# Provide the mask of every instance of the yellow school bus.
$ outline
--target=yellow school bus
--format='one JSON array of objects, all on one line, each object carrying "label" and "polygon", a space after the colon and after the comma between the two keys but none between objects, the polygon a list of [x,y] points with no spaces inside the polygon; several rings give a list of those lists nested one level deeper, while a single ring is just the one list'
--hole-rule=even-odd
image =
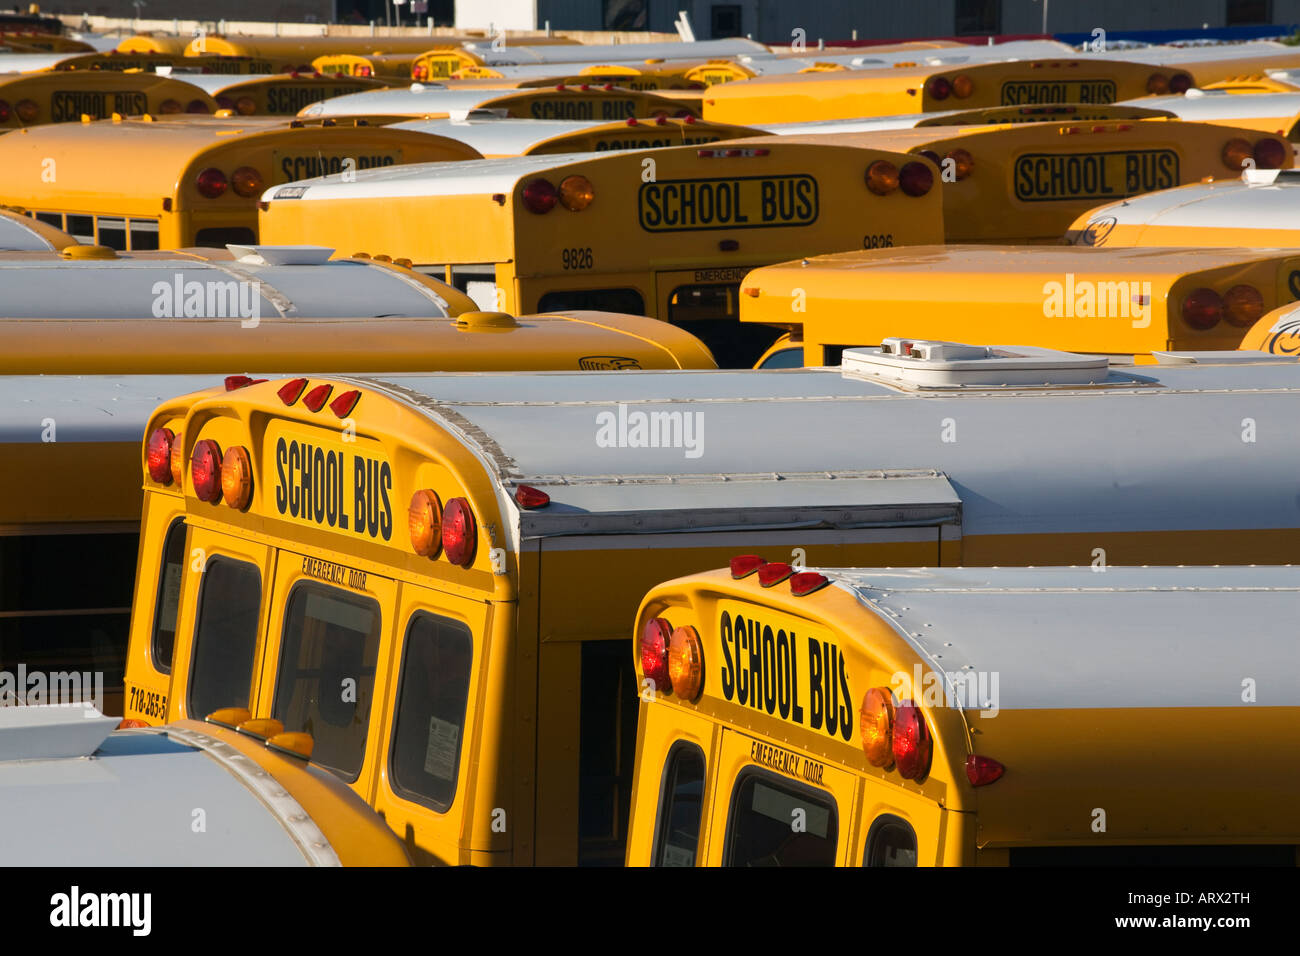
[{"label": "yellow school bus", "polygon": [[[704,89],[707,84],[687,78],[687,72],[698,64],[691,60],[649,60],[595,64],[579,68],[580,64],[535,65],[511,67],[472,66],[454,71],[451,76],[438,81],[450,88],[513,89],[535,88],[558,85],[578,86],[582,84],[601,85],[606,83],[623,88],[641,91],[686,90],[695,91]],[[419,82],[428,81],[427,70],[413,64],[411,78]]]},{"label": "yellow school bus", "polygon": [[[799,569],[755,555],[737,555],[727,569],[670,580],[648,593],[637,616],[634,649],[641,696],[627,863],[636,866],[769,866],[1298,865],[1300,826],[1292,812],[1300,669],[1285,649],[1300,585],[1297,567],[1201,568],[1076,568]],[[1214,737],[1257,752],[1256,773],[1223,784],[1207,802],[1197,756],[1205,751],[1207,728]],[[1258,704],[1223,673],[1261,674]],[[1131,738],[1140,726],[1141,752],[1114,744]],[[1225,621],[1251,621],[1225,638]],[[1153,647],[1176,647],[1177,655],[1152,654]]]},{"label": "yellow school bus", "polygon": [[221,108],[242,116],[263,115],[292,117],[310,105],[326,99],[367,91],[386,88],[386,80],[363,77],[323,75],[314,72],[294,73],[249,77],[201,74],[182,74],[185,79],[209,93]]},{"label": "yellow school bus", "polygon": [[1073,244],[1092,247],[1187,246],[1300,247],[1300,224],[1295,217],[1300,210],[1300,172],[1292,169],[1271,170],[1245,169],[1240,178],[1191,184],[1096,207],[1079,216],[1066,232],[1066,239]]},{"label": "yellow school bus", "polygon": [[1272,249],[1104,248],[949,245],[825,255],[756,269],[742,281],[741,321],[785,328],[792,337],[776,343],[762,359],[766,367],[837,364],[843,348],[879,344],[897,327],[900,314],[926,339],[958,339],[964,336],[990,342],[1018,342],[1071,351],[1147,356],[1166,350],[1237,350],[1247,330],[1271,309],[1300,298],[1300,251]]},{"label": "yellow school bus", "polygon": [[372,79],[380,78],[395,85],[406,85],[412,77],[412,66],[418,54],[413,53],[357,54],[342,53],[319,56],[312,61],[312,69],[324,75],[338,75]]},{"label": "yellow school bus", "polygon": [[499,116],[526,119],[612,121],[640,118],[699,116],[699,98],[679,100],[652,93],[622,89],[611,85],[558,86],[532,90],[488,90],[471,88],[428,87],[414,83],[408,88],[383,89],[326,99],[304,107],[300,114],[304,117],[393,115],[411,117],[440,118],[464,115],[476,110],[490,111]]},{"label": "yellow school bus", "polygon": [[1296,137],[1297,116],[1300,112],[1300,91],[1268,93],[1233,92],[1222,90],[1205,90],[1193,89],[1180,96],[1159,96],[1132,101],[1133,105],[1147,106],[1167,111],[1183,120],[1217,124],[1230,127],[1253,129],[1293,141]]},{"label": "yellow school bus", "polygon": [[[649,315],[689,330],[706,342],[722,367],[750,367],[775,336],[775,331],[736,324],[739,284],[754,266],[815,252],[942,241],[938,171],[927,158],[867,149],[792,143],[733,147],[740,140],[703,147],[671,147],[648,154],[612,153],[592,158],[536,156],[357,173],[355,183],[332,177],[267,190],[259,223],[263,242],[292,243],[305,236],[337,248],[400,256],[462,288],[485,308],[517,313],[591,309]],[[429,230],[430,222],[457,222],[455,230]]]},{"label": "yellow school bus", "polygon": [[187,56],[181,53],[147,52],[125,52],[114,50],[102,52],[74,55],[60,61],[54,69],[121,72],[130,71],[157,72],[175,71],[170,75],[183,80],[188,73],[243,74],[265,74],[274,72],[270,61],[247,57],[230,57],[211,54]]},{"label": "yellow school bus", "polygon": [[1262,352],[1291,357],[1300,356],[1300,313],[1294,303],[1277,308],[1265,315],[1247,332],[1240,345],[1240,350],[1244,352]]},{"label": "yellow school bus", "polygon": [[122,40],[115,48],[117,52],[128,54],[153,54],[184,55],[192,40],[189,36],[174,35],[148,32],[136,34]]},{"label": "yellow school bus", "polygon": [[617,122],[548,120],[500,118],[490,115],[472,115],[464,119],[416,119],[395,123],[389,128],[435,134],[465,142],[487,158],[656,149],[674,146],[700,145],[761,135],[761,130],[695,120],[693,116],[680,119],[629,119]]},{"label": "yellow school bus", "polygon": [[[126,251],[256,242],[258,199],[267,187],[328,172],[404,163],[471,159],[480,154],[459,141],[426,134],[341,123],[327,127],[294,126],[287,118],[211,118],[187,122],[155,122],[149,116],[90,123],[51,125],[0,135],[0,163],[8,172],[0,186],[0,201],[23,206],[36,218],[91,243]],[[290,244],[315,237],[304,234],[289,240]]]},{"label": "yellow school bus", "polygon": [[[312,60],[320,56],[346,54],[365,56],[375,54],[421,53],[438,44],[438,39],[426,36],[324,36],[312,37],[230,36],[207,35],[186,41],[185,54],[215,54],[227,56],[244,56],[269,60],[275,64],[275,72],[288,71],[310,72]],[[565,42],[557,38],[550,42]]]},{"label": "yellow school bus", "polygon": [[119,73],[107,71],[54,71],[45,73],[0,75],[0,130],[31,127],[44,124],[79,122],[82,118],[103,119],[115,114],[172,113],[210,114],[219,109],[214,100],[200,88],[184,81],[154,73]]},{"label": "yellow school bus", "polygon": [[34,219],[21,208],[0,206],[0,251],[57,251],[80,244],[74,237],[52,226]]},{"label": "yellow school bus", "polygon": [[1093,207],[1100,197],[1123,198],[1215,177],[1240,175],[1242,151],[1262,168],[1290,168],[1294,161],[1293,148],[1285,140],[1246,129],[1162,119],[1067,122],[1040,122],[974,127],[937,126],[917,129],[785,136],[753,140],[753,144],[778,142],[833,143],[924,155],[941,168],[946,241],[1056,242],[1079,214]]},{"label": "yellow school bus", "polygon": [[704,119],[761,127],[766,122],[824,120],[998,106],[1111,103],[1165,90],[1151,88],[1153,69],[1143,64],[1076,58],[1065,59],[962,63],[934,66],[903,64],[894,67],[759,77],[710,87],[703,100]]},{"label": "yellow school bus", "polygon": [[[622,860],[636,740],[637,685],[625,635],[645,594],[666,576],[704,572],[743,552],[849,566],[1098,562],[1275,562],[1300,542],[1294,499],[1300,445],[1275,441],[1266,453],[1242,443],[1238,421],[1247,406],[1261,434],[1291,427],[1300,363],[1155,366],[1139,375],[1096,358],[1005,348],[960,368],[958,386],[907,387],[866,367],[762,372],[333,377],[307,376],[189,394],[161,403],[145,429],[137,460],[145,497],[126,673],[128,718],[155,723],[178,719],[277,720],[286,731],[312,734],[311,762],[333,771],[381,812],[420,863],[557,864]],[[825,435],[887,435],[889,440],[825,441]],[[953,419],[961,441],[940,440]],[[1005,749],[988,755],[1015,764]]]}]

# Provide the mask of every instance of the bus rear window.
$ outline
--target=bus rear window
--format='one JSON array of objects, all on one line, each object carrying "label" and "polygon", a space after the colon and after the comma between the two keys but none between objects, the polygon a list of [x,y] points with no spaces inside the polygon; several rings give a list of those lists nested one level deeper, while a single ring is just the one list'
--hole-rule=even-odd
[{"label": "bus rear window", "polygon": [[186,528],[183,519],[177,519],[170,525],[164,542],[162,560],[157,591],[157,601],[154,619],[151,646],[153,666],[162,673],[170,673],[186,552]]},{"label": "bus rear window", "polygon": [[188,706],[191,716],[200,719],[222,707],[248,707],[261,600],[260,571],[255,565],[218,556],[207,559],[200,586]]},{"label": "bus rear window", "polygon": [[653,861],[655,866],[672,867],[690,867],[696,864],[699,837],[702,814],[702,802],[705,772],[704,755],[698,746],[680,741],[673,748],[668,757],[663,781],[659,811],[660,818]]},{"label": "bus rear window", "polygon": [[308,582],[297,584],[289,595],[272,716],[282,721],[286,730],[309,733],[313,739],[312,762],[351,783],[358,777],[363,762],[379,644],[380,610],[377,601],[318,583]]},{"label": "bus rear window", "polygon": [[783,332],[765,325],[739,322],[739,284],[689,285],[675,288],[668,299],[668,322],[700,338],[710,350],[720,368],[751,368]]},{"label": "bus rear window", "polygon": [[549,291],[538,300],[537,312],[602,311],[645,316],[645,306],[643,297],[637,290],[628,288]]},{"label": "bus rear window", "polygon": [[837,856],[837,816],[834,801],[828,794],[799,786],[758,771],[746,771],[740,776],[733,794],[724,861],[724,865],[733,867],[776,866],[834,866]]},{"label": "bus rear window", "polygon": [[915,832],[910,824],[895,815],[883,814],[873,821],[869,830],[863,866],[876,867],[916,867],[917,847]]},{"label": "bus rear window", "polygon": [[450,809],[455,797],[472,662],[472,636],[464,623],[418,611],[409,624],[403,651],[390,765],[394,791],[400,796],[442,812]]}]

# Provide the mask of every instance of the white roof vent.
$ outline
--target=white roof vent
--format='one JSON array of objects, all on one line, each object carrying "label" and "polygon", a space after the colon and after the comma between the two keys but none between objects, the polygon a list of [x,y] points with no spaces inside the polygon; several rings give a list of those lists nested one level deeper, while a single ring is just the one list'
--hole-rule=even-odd
[{"label": "white roof vent", "polygon": [[243,245],[227,244],[227,248],[239,262],[253,265],[276,266],[299,265],[318,265],[327,262],[335,251],[334,248],[309,245]]},{"label": "white roof vent", "polygon": [[1300,182],[1300,170],[1265,169],[1253,168],[1248,168],[1243,170],[1240,180],[1249,186],[1272,185],[1280,181],[1284,183]]},{"label": "white roof vent", "polygon": [[1030,346],[975,346],[954,342],[886,338],[879,348],[848,349],[842,355],[842,371],[868,375],[877,379],[913,387],[944,388],[970,386],[980,387],[1090,384],[1103,382],[1109,377],[1109,362],[1105,356],[1090,356]]}]

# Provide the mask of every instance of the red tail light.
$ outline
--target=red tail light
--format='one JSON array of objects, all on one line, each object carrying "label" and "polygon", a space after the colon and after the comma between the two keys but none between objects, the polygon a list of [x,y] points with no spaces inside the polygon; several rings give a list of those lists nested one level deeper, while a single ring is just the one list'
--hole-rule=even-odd
[{"label": "red tail light", "polygon": [[1171,77],[1169,81],[1169,89],[1171,93],[1178,94],[1184,94],[1192,85],[1192,79],[1188,74],[1180,73]]},{"label": "red tail light", "polygon": [[976,787],[988,785],[1000,778],[1005,771],[1004,766],[997,761],[980,755],[972,754],[967,756],[966,767],[967,776],[972,786]]},{"label": "red tail light", "polygon": [[215,97],[217,104],[220,109],[234,111],[236,108],[235,100],[223,94]]},{"label": "red tail light", "polygon": [[9,120],[12,114],[12,109],[7,100],[0,99],[0,122],[5,122]]},{"label": "red tail light", "polygon": [[331,411],[340,419],[347,418],[354,409],[360,398],[360,390],[349,390],[336,397],[330,404]]},{"label": "red tail light", "polygon": [[222,455],[219,445],[213,440],[205,439],[197,442],[194,448],[191,461],[191,475],[196,495],[199,499],[214,504],[222,497],[221,476]]},{"label": "red tail light", "polygon": [[899,184],[902,191],[908,196],[917,197],[927,194],[933,186],[934,178],[931,169],[922,163],[913,161],[905,164],[899,174]]},{"label": "red tail light", "polygon": [[327,384],[323,384],[311,390],[303,399],[303,403],[311,412],[319,412],[324,406],[332,391],[332,385]]},{"label": "red tail light", "polygon": [[769,588],[789,578],[794,573],[792,567],[786,563],[774,562],[765,564],[758,569],[759,582],[762,587]]},{"label": "red tail light", "polygon": [[228,186],[228,181],[226,175],[218,169],[210,167],[201,171],[196,178],[196,188],[201,195],[210,199],[218,198],[224,194]]},{"label": "red tail light", "polygon": [[426,66],[422,65],[416,65],[412,71],[412,76],[413,80],[422,81],[428,78],[428,70]]},{"label": "red tail light", "polygon": [[1265,312],[1263,297],[1255,287],[1245,284],[1241,284],[1230,288],[1223,298],[1224,318],[1231,324],[1238,327],[1248,327],[1254,324]]},{"label": "red tail light", "polygon": [[287,406],[292,406],[299,398],[308,383],[307,378],[298,378],[285,383],[277,392],[282,402]]},{"label": "red tail light", "polygon": [[822,574],[814,572],[800,572],[791,576],[790,581],[792,594],[799,597],[806,596],[827,586],[831,581]]},{"label": "red tail light", "polygon": [[945,100],[953,91],[952,85],[948,79],[944,77],[934,77],[926,84],[926,92],[932,99],[940,101]]},{"label": "red tail light", "polygon": [[920,779],[926,776],[930,767],[932,752],[932,743],[928,727],[920,710],[911,700],[900,701],[896,708],[893,731],[893,755],[900,775],[906,779]]},{"label": "red tail light", "polygon": [[742,579],[755,572],[762,566],[767,563],[765,559],[756,555],[741,555],[732,558],[730,562],[730,571],[733,579]]},{"label": "red tail light", "polygon": [[171,462],[172,444],[175,436],[171,430],[166,428],[157,428],[150,434],[147,444],[146,455],[147,469],[151,479],[156,482],[165,485],[172,484]]},{"label": "red tail light", "polygon": [[1184,300],[1182,307],[1182,315],[1185,322],[1194,329],[1207,330],[1214,327],[1224,316],[1224,300],[1213,290],[1206,288],[1200,288],[1188,295]]},{"label": "red tail light", "polygon": [[170,98],[162,101],[159,105],[159,112],[164,115],[177,114],[182,111],[181,104],[176,100]]},{"label": "red tail light", "polygon": [[449,561],[463,567],[467,567],[473,563],[477,540],[476,523],[469,502],[463,497],[448,499],[443,511],[442,538],[443,549]]},{"label": "red tail light", "polygon": [[536,488],[526,485],[518,485],[515,492],[515,499],[520,506],[526,509],[534,509],[544,507],[550,503],[550,498],[548,494]]},{"label": "red tail light", "polygon": [[547,180],[539,178],[533,180],[526,185],[522,194],[523,205],[529,211],[536,214],[543,214],[552,210],[558,201],[558,192],[555,186]]},{"label": "red tail light", "polygon": [[194,99],[189,102],[186,108],[186,112],[190,114],[209,114],[210,110],[207,104],[203,100]]},{"label": "red tail light", "polygon": [[654,618],[647,621],[642,631],[640,639],[640,657],[643,676],[653,682],[655,689],[667,693],[671,693],[671,682],[668,664],[669,647],[673,628],[664,618]]},{"label": "red tail light", "polygon": [[1257,167],[1263,169],[1281,169],[1286,160],[1286,147],[1280,140],[1273,138],[1265,138],[1258,141],[1254,146],[1253,155]]}]

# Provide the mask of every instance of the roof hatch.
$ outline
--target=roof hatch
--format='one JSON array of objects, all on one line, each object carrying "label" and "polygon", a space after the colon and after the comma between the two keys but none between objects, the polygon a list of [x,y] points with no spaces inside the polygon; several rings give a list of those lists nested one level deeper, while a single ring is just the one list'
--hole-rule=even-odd
[{"label": "roof hatch", "polygon": [[1030,346],[979,346],[943,341],[886,338],[879,348],[860,348],[843,351],[841,371],[868,375],[873,378],[912,387],[932,388],[1094,384],[1105,382],[1110,375],[1109,362],[1105,356],[1084,355]]}]

